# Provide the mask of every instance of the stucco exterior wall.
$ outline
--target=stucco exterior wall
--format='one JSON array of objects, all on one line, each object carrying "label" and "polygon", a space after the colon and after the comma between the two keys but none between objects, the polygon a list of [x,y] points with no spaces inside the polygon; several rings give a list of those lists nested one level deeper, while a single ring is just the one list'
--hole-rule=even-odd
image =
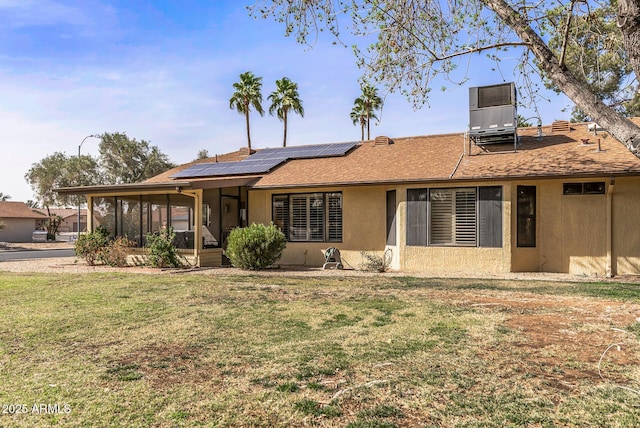
[{"label": "stucco exterior wall", "polygon": [[388,188],[384,186],[360,186],[362,187],[339,188],[334,187],[271,191],[273,190],[249,190],[249,224],[253,222],[268,224],[272,221],[272,214],[271,207],[272,195],[323,192],[342,192],[343,202],[343,242],[287,242],[287,246],[279,263],[300,265],[321,266],[324,262],[323,250],[329,247],[334,247],[338,248],[347,267],[359,268],[362,261],[361,251],[381,254],[385,251],[386,235],[386,192]]},{"label": "stucco exterior wall", "polygon": [[[251,190],[249,194],[249,222],[263,222],[267,224],[271,221],[271,200],[273,194],[343,191],[343,243],[289,242],[280,263],[319,266],[324,262],[322,251],[331,245],[339,248],[348,265],[358,268],[362,261],[360,252],[364,250],[382,255],[385,249],[391,249],[392,268],[405,271],[491,273],[536,271],[569,273],[575,275],[594,276],[640,274],[640,234],[637,227],[637,220],[640,216],[640,177],[618,177],[612,187],[609,176],[573,179],[544,179],[507,182],[477,182],[404,186],[363,186],[347,188],[298,189],[290,191]],[[472,187],[485,185],[503,186],[503,244],[501,248],[492,248],[429,246],[406,246],[406,203],[407,189],[414,187]],[[517,243],[517,189],[519,185],[536,186],[536,246],[532,248],[518,248]],[[396,190],[396,246],[386,246],[386,194],[387,190]],[[563,195],[563,183],[582,183],[586,182],[605,182],[605,194]]]},{"label": "stucco exterior wall", "polygon": [[640,217],[640,177],[630,177],[628,178],[617,178],[611,194],[613,210],[612,215],[612,262],[614,271],[619,275],[640,275],[640,229],[637,222]]},{"label": "stucco exterior wall", "polygon": [[[513,250],[513,271],[534,271],[570,273],[574,275],[603,276],[607,274],[607,194],[593,194],[563,195],[563,187],[564,183],[606,182],[606,192],[610,192],[609,178],[598,177],[587,179],[562,179],[519,182],[513,186],[511,194],[513,201],[517,200],[517,185],[536,186],[536,248],[518,248],[515,235],[512,240]],[[512,216],[512,230],[517,231],[517,205],[514,201]]]},{"label": "stucco exterior wall", "polygon": [[4,218],[3,221],[6,225],[4,229],[0,229],[0,241],[7,242],[32,242],[32,234],[35,229],[36,231],[36,220],[32,218]]}]

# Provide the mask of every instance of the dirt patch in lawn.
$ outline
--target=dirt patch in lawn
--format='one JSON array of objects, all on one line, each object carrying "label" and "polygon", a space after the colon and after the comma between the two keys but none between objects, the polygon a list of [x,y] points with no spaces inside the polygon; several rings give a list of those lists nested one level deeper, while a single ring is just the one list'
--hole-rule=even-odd
[{"label": "dirt patch in lawn", "polygon": [[638,366],[640,362],[640,344],[636,334],[624,329],[640,321],[640,305],[630,303],[561,296],[552,300],[537,298],[533,295],[513,295],[507,298],[487,297],[471,298],[468,303],[485,311],[498,311],[506,315],[505,326],[517,333],[516,346],[520,349],[522,360],[513,361],[514,370],[529,373],[547,381],[547,386],[558,389],[574,389],[580,380],[590,379],[595,382],[607,380],[626,385],[630,380],[620,375],[615,368],[621,366]]}]

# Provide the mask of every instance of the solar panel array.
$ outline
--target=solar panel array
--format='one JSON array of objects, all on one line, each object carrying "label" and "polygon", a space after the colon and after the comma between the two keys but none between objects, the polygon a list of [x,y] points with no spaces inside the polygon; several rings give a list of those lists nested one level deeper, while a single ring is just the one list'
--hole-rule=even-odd
[{"label": "solar panel array", "polygon": [[277,148],[271,148],[263,149],[255,153],[240,161],[233,162],[203,163],[196,164],[173,175],[172,178],[186,178],[207,177],[252,174],[259,174],[267,172],[290,159],[301,159],[343,156],[358,144],[357,142],[350,142],[346,143],[338,143],[318,145],[300,146]]}]

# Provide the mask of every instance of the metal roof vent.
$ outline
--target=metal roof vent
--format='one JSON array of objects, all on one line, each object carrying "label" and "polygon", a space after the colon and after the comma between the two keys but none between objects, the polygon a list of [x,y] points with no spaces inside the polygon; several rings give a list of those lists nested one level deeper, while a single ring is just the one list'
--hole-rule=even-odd
[{"label": "metal roof vent", "polygon": [[552,133],[563,132],[570,132],[571,130],[570,126],[568,121],[553,121],[551,129]]},{"label": "metal roof vent", "polygon": [[385,146],[393,144],[393,140],[386,136],[379,136],[375,138],[374,143],[375,146]]}]

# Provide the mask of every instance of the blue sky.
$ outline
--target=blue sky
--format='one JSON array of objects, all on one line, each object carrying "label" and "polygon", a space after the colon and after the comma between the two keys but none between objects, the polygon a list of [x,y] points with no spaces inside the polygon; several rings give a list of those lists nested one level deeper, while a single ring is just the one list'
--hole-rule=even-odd
[{"label": "blue sky", "polygon": [[[31,165],[58,150],[74,156],[82,139],[91,133],[126,132],[128,136],[155,144],[177,164],[193,160],[202,148],[212,154],[230,152],[247,144],[243,117],[228,107],[233,85],[241,72],[250,71],[263,78],[263,92],[265,111],[268,106],[266,98],[275,88],[275,80],[286,76],[298,83],[306,117],[292,116],[289,121],[288,145],[297,145],[359,140],[361,131],[348,118],[355,98],[359,95],[358,71],[350,48],[332,44],[331,38],[320,39],[313,48],[298,45],[294,39],[284,37],[282,24],[250,17],[244,7],[254,0],[186,0],[179,2],[168,0],[0,0],[0,142],[4,161],[0,173],[0,192],[11,195],[14,202],[35,198],[24,177]],[[380,92],[386,99],[379,123],[372,127],[372,136],[383,135],[394,137],[465,131],[468,121],[468,87],[517,80],[508,61],[501,67],[502,73],[488,72],[481,62],[472,64],[469,81],[462,87],[439,91],[441,83],[435,82],[430,105],[416,111],[402,96]],[[253,148],[278,147],[282,140],[282,123],[272,116],[251,114]],[[538,104],[545,125],[557,119],[568,119],[569,114],[561,110],[569,105],[567,98],[550,95],[551,101]],[[86,139],[81,153],[97,155],[98,139]],[[533,116],[533,110],[519,109],[524,117]]]}]

